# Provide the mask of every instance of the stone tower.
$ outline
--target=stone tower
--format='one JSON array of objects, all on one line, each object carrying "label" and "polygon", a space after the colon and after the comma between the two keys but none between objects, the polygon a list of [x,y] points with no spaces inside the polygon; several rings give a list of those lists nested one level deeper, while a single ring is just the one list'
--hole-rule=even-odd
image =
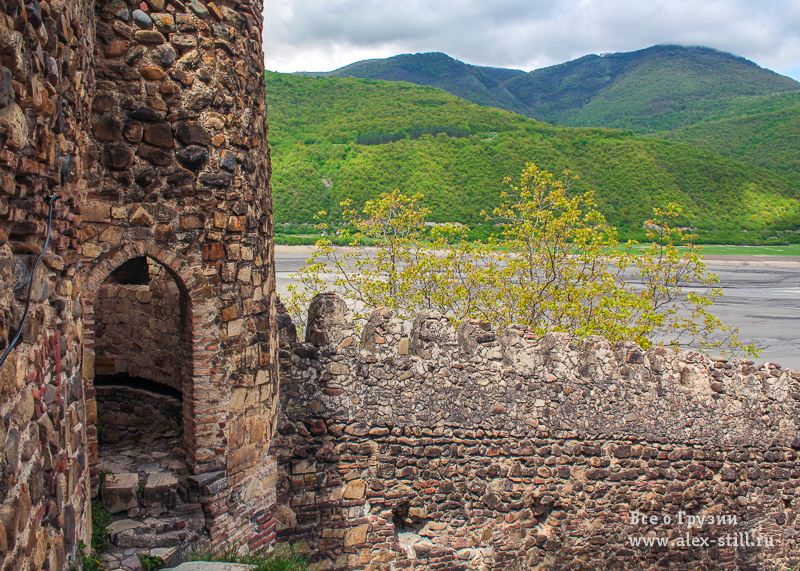
[{"label": "stone tower", "polygon": [[[134,414],[105,408],[103,394],[123,394],[100,386],[121,384],[134,401],[141,386],[178,400],[180,445],[188,472],[188,494],[202,504],[206,527],[215,546],[236,545],[253,551],[267,545],[274,536],[271,512],[274,501],[273,465],[267,456],[277,405],[277,370],[270,169],[263,81],[262,0],[0,0],[0,56],[3,68],[0,95],[0,271],[3,351],[15,337],[26,303],[28,282],[33,284],[29,314],[18,343],[0,370],[0,438],[14,449],[2,459],[0,553],[6,569],[41,568],[62,569],[74,555],[79,538],[89,543],[88,501],[99,485],[100,436],[123,437]],[[49,197],[56,194],[48,251],[32,272],[47,237]],[[149,410],[145,404],[126,402],[131,411]]]}]

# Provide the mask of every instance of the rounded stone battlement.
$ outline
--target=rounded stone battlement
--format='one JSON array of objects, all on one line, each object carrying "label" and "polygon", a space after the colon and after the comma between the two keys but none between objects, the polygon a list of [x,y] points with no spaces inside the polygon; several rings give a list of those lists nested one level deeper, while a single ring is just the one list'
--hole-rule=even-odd
[{"label": "rounded stone battlement", "polygon": [[[405,424],[473,428],[477,425],[528,433],[544,429],[551,433],[623,434],[630,438],[651,437],[668,440],[699,441],[710,439],[721,444],[763,446],[778,439],[788,442],[800,435],[795,413],[800,392],[800,374],[769,363],[757,368],[751,360],[714,358],[692,351],[677,351],[668,347],[652,347],[646,350],[631,342],[612,344],[599,335],[576,340],[566,333],[554,332],[538,338],[525,326],[513,325],[498,333],[487,323],[468,319],[457,327],[436,311],[424,311],[414,318],[409,332],[389,308],[376,308],[367,320],[357,344],[349,311],[341,298],[328,294],[314,298],[310,312],[315,327],[309,338],[329,341],[312,347],[296,343],[292,352],[283,352],[282,382],[290,385],[314,381],[315,390],[303,393],[291,406],[301,406],[306,399],[315,400],[322,413],[333,413],[337,422],[358,422],[376,426],[401,426]],[[420,390],[426,395],[424,411],[417,408]],[[323,388],[337,392],[331,397]]]}]

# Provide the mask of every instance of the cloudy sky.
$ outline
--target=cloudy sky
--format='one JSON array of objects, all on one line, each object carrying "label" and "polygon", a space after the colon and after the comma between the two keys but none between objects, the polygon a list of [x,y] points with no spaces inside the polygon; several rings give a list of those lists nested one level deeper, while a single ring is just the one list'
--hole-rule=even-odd
[{"label": "cloudy sky", "polygon": [[800,0],[265,0],[264,46],[267,69],[275,71],[329,71],[359,60],[420,52],[442,52],[470,64],[531,70],[567,61],[589,54],[631,51],[665,43],[706,46],[743,56],[759,65],[800,80]]}]

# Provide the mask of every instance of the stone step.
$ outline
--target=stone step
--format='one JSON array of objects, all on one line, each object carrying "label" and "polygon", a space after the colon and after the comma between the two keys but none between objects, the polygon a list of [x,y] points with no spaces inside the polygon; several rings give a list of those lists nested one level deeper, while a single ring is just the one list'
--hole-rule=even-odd
[{"label": "stone step", "polygon": [[105,481],[101,485],[101,496],[102,502],[106,510],[113,514],[128,510],[139,506],[137,495],[139,483],[138,475],[134,473],[120,473],[106,475]]},{"label": "stone step", "polygon": [[174,474],[166,472],[157,472],[148,474],[143,493],[142,504],[148,507],[156,507],[171,508],[176,505],[178,498],[177,490],[178,480]]},{"label": "stone step", "polygon": [[182,563],[173,569],[165,569],[161,571],[248,571],[254,567],[254,565],[220,562],[191,561],[193,562],[188,562]]},{"label": "stone step", "polygon": [[200,540],[190,543],[182,543],[176,546],[147,548],[141,547],[113,547],[106,553],[101,556],[104,569],[108,569],[128,571],[142,571],[141,565],[138,554],[162,558],[165,564],[169,568],[181,565],[189,553],[196,551],[201,552],[210,548],[210,539],[204,535]]},{"label": "stone step", "polygon": [[153,508],[174,508],[178,502],[178,479],[174,474],[167,472],[154,472],[148,474],[144,483],[140,484],[139,474],[133,473],[108,474],[101,486],[101,497],[105,508],[111,513],[117,513],[140,507]]},{"label": "stone step", "polygon": [[141,521],[130,519],[115,521],[108,527],[112,543],[120,547],[161,547],[172,546],[187,541],[195,541],[204,531],[205,521],[201,512],[189,516],[162,518],[146,518]]},{"label": "stone step", "polygon": [[117,533],[113,541],[118,547],[125,548],[135,547],[140,548],[172,547],[187,543],[194,543],[202,538],[201,534],[190,529],[185,529],[177,531],[170,531],[159,533],[153,533],[139,528],[125,530]]}]

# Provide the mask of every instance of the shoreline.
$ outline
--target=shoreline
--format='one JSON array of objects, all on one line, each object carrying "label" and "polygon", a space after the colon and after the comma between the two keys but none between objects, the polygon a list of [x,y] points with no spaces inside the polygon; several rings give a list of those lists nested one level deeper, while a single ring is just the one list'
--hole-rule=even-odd
[{"label": "shoreline", "polygon": [[[707,265],[730,266],[749,266],[796,267],[800,267],[800,256],[779,256],[757,255],[708,255],[702,257]],[[310,254],[314,252],[316,246],[310,245],[275,245],[275,254]],[[345,247],[338,247],[343,251],[347,248]]]}]

